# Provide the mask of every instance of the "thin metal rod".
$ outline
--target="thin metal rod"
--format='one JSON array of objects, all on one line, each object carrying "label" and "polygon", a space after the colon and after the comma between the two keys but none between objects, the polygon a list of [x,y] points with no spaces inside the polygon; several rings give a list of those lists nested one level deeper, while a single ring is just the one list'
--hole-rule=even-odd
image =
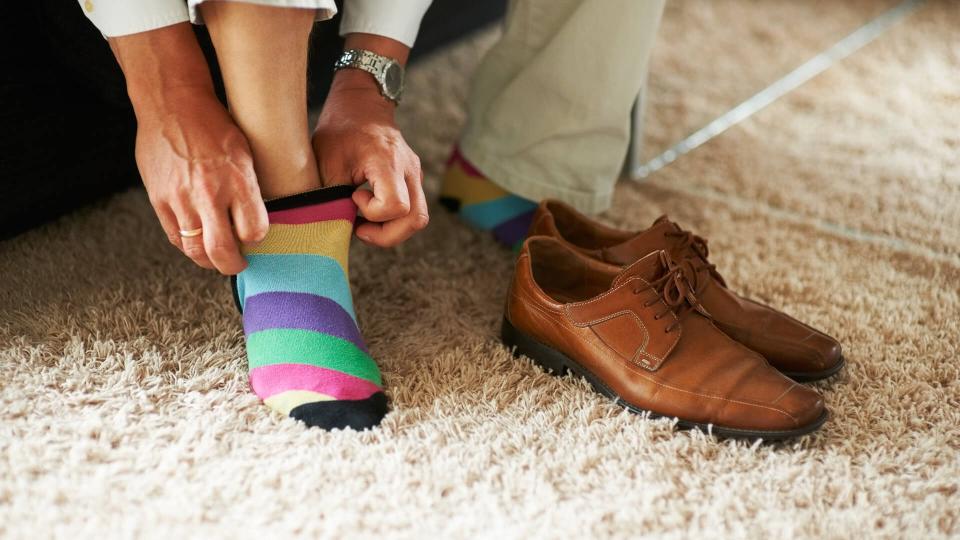
[{"label": "thin metal rod", "polygon": [[881,14],[843,39],[754,95],[728,111],[651,160],[633,170],[631,176],[632,180],[640,180],[660,169],[759,111],[818,75],[837,62],[848,56],[873,40],[897,22],[908,15],[927,0],[904,0],[903,2]]}]

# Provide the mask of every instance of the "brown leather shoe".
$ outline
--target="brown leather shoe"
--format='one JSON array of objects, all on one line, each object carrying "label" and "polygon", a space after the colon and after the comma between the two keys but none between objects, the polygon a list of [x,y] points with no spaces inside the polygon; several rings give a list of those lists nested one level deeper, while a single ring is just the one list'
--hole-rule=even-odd
[{"label": "brown leather shoe", "polygon": [[569,370],[586,378],[598,392],[623,402],[632,411],[677,418],[682,427],[694,427],[722,436],[782,439],[812,432],[821,426],[828,416],[820,395],[775,371],[760,355],[734,341],[715,327],[701,309],[680,267],[675,265],[665,251],[654,251],[622,270],[584,256],[550,237],[530,237],[521,248],[507,302],[501,337],[508,346],[559,375]]},{"label": "brown leather shoe", "polygon": [[684,269],[687,279],[693,284],[696,296],[719,328],[734,339],[764,356],[771,365],[795,380],[803,382],[824,379],[839,372],[845,363],[841,353],[841,346],[834,338],[768,306],[740,296],[729,289],[714,265],[708,262],[707,240],[681,228],[665,216],[658,218],[648,230],[637,232],[622,231],[600,224],[559,201],[546,200],[540,204],[534,216],[530,234],[552,236],[596,259],[619,266],[627,265],[656,250],[665,250]]}]

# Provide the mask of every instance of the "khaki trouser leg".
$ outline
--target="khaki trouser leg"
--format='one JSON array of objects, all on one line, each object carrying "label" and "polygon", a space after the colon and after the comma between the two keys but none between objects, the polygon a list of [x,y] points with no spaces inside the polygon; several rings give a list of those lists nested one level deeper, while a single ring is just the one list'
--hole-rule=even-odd
[{"label": "khaki trouser leg", "polygon": [[498,185],[531,201],[554,197],[592,214],[609,208],[613,190],[626,153],[630,135],[631,107],[645,79],[649,57],[665,0],[512,0],[502,38],[489,52],[476,72],[468,104],[468,123],[460,144],[463,154]]}]

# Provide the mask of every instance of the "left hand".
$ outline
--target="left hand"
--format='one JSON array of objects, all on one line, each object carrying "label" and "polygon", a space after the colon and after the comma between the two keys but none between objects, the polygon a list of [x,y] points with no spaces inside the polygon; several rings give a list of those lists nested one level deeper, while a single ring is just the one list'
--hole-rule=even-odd
[{"label": "left hand", "polygon": [[338,72],[322,111],[312,141],[324,185],[348,182],[358,186],[368,181],[373,191],[358,188],[352,196],[366,222],[356,227],[356,235],[365,242],[382,247],[396,246],[427,226],[430,219],[422,186],[423,176],[419,158],[408,146],[394,120],[395,105],[383,97],[369,74],[356,70]]}]

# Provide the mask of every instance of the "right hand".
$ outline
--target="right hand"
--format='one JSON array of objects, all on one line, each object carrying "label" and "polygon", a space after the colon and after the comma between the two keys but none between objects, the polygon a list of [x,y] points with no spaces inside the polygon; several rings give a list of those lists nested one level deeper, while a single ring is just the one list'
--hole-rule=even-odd
[{"label": "right hand", "polygon": [[[257,182],[249,146],[244,135],[212,92],[194,88],[181,88],[167,92],[162,111],[138,112],[138,125],[136,141],[136,160],[151,203],[170,242],[201,267],[217,270],[226,276],[238,273],[247,266],[238,242],[254,244],[266,237],[268,226],[267,213]],[[202,228],[202,235],[190,238],[182,238],[179,231]]]}]

